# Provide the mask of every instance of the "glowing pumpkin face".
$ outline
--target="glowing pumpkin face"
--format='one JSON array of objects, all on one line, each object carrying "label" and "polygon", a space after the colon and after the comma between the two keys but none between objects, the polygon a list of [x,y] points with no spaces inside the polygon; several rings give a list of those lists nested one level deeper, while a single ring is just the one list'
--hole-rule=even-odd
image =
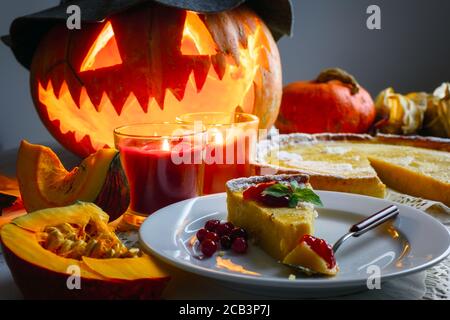
[{"label": "glowing pumpkin face", "polygon": [[230,11],[216,14],[202,14],[170,8],[155,4],[149,4],[116,15],[101,24],[84,25],[81,30],[70,31],[63,25],[56,25],[42,40],[33,58],[31,69],[31,89],[37,110],[46,127],[63,146],[83,157],[100,148],[113,145],[113,129],[124,124],[163,121],[174,121],[175,117],[183,113],[203,111],[230,111],[238,110],[255,114],[261,118],[261,127],[269,128],[277,117],[281,96],[281,70],[278,50],[270,32],[258,16],[245,6]]}]

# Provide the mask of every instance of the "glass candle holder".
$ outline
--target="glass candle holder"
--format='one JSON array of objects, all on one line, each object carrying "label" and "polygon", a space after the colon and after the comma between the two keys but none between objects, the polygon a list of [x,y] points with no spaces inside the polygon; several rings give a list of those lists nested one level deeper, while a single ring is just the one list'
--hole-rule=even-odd
[{"label": "glass candle holder", "polygon": [[157,124],[140,124],[123,126],[114,130],[115,147],[119,150],[122,164],[129,183],[131,200],[130,208],[123,218],[128,224],[139,226],[147,216],[159,209],[173,203],[200,195],[202,191],[203,175],[203,165],[202,161],[205,143],[204,137],[205,133],[201,130],[195,130],[194,126],[182,125],[175,123],[161,123]]},{"label": "glass candle holder", "polygon": [[252,163],[256,155],[256,146],[258,135],[259,118],[255,115],[243,113],[211,112],[186,113],[176,118],[178,122],[185,125],[194,125],[198,127],[203,127],[206,131],[205,162],[204,171],[203,194],[209,194],[223,192],[225,191],[225,184],[228,180],[240,177],[246,177],[252,175]]}]

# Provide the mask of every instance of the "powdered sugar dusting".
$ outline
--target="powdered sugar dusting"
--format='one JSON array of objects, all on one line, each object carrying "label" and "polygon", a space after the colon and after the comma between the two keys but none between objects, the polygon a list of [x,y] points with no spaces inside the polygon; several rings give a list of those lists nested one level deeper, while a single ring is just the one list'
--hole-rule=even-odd
[{"label": "powdered sugar dusting", "polygon": [[244,190],[251,186],[261,183],[275,181],[282,183],[289,183],[292,181],[298,182],[300,186],[307,184],[310,178],[306,175],[298,174],[291,175],[285,174],[275,175],[257,176],[245,178],[240,178],[231,180],[226,183],[227,188],[232,192],[236,192]]},{"label": "powdered sugar dusting", "polygon": [[350,151],[351,151],[351,149],[350,147],[334,146],[326,146],[325,149],[326,153],[331,154],[341,155],[345,154]]},{"label": "powdered sugar dusting", "polygon": [[277,154],[277,158],[282,161],[302,161],[303,159],[301,155],[297,153],[295,153],[284,151],[279,151]]}]

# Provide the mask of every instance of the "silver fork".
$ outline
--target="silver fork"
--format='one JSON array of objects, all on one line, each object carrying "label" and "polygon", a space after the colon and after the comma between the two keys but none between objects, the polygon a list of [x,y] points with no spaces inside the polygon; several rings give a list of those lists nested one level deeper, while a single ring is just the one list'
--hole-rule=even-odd
[{"label": "silver fork", "polygon": [[394,205],[390,205],[390,206],[361,221],[354,225],[350,228],[348,233],[344,235],[339,239],[336,242],[333,246],[333,252],[335,253],[344,242],[351,237],[358,237],[370,230],[382,224],[391,219],[395,218],[399,213],[398,207]]},{"label": "silver fork", "polygon": [[[335,243],[332,248],[335,254],[341,245],[348,239],[352,237],[358,237],[372,229],[384,223],[389,220],[394,219],[399,213],[398,207],[394,205],[391,205],[383,209],[350,227],[349,232],[344,235],[339,239]],[[299,270],[308,274],[314,274],[315,272],[305,267],[288,264],[284,264],[290,267],[295,268]]]}]

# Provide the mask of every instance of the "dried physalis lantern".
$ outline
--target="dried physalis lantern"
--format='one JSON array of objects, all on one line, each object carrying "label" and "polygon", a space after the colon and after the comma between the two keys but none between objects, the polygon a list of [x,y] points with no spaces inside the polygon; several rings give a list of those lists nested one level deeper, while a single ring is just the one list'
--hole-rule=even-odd
[{"label": "dried physalis lantern", "polygon": [[447,138],[450,138],[450,83],[444,83],[435,90],[433,94],[429,96],[428,101],[428,106],[427,110],[425,114],[424,127],[425,132],[430,135]]},{"label": "dried physalis lantern", "polygon": [[392,134],[413,134],[418,132],[422,127],[424,116],[427,106],[427,93],[411,93],[406,95],[398,94],[391,88],[387,88],[380,93],[375,101],[375,105],[377,113],[377,118],[375,126],[380,132]]},{"label": "dried physalis lantern", "polygon": [[238,105],[239,110],[259,116],[261,128],[269,128],[277,118],[281,95],[281,70],[278,49],[270,32],[261,19],[249,8],[241,6],[233,10],[214,14],[202,14],[168,7],[153,3],[148,3],[117,14],[100,24],[86,24],[79,30],[68,31],[64,23],[55,25],[41,41],[34,55],[31,68],[31,90],[36,107],[43,122],[56,139],[67,148],[81,156],[85,156],[104,146],[113,146],[113,129],[125,124],[151,122],[172,121],[181,114],[202,111],[234,111]]}]

